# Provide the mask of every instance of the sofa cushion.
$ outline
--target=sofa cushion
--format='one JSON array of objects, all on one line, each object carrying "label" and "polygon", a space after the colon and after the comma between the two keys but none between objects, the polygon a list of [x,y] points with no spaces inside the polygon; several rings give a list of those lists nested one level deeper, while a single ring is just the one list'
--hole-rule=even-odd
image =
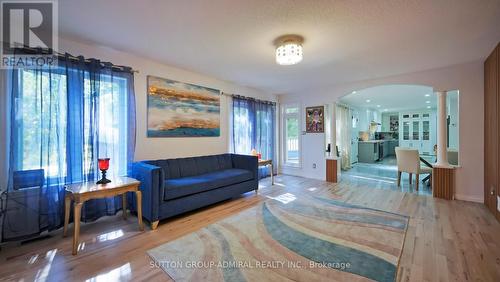
[{"label": "sofa cushion", "polygon": [[185,158],[177,159],[179,165],[180,175],[181,178],[186,177],[198,175],[200,174],[197,168],[197,163],[201,161],[201,159],[192,157],[190,158]]},{"label": "sofa cushion", "polygon": [[144,161],[145,163],[161,167],[164,172],[165,179],[173,179],[194,176],[216,171],[233,168],[232,159],[231,154],[219,154],[221,155],[216,155],[196,157],[183,158],[160,160],[156,160]]},{"label": "sofa cushion", "polygon": [[231,154],[222,154],[221,155],[217,155],[213,156],[216,157],[219,165],[217,170],[220,170],[233,168],[232,159],[232,158]]},{"label": "sofa cushion", "polygon": [[242,169],[231,169],[227,169],[203,174],[173,179],[166,179],[164,185],[164,199],[165,201],[190,195],[239,183],[253,179],[253,175],[251,171]]},{"label": "sofa cushion", "polygon": [[178,161],[178,159],[168,159],[164,160],[158,160],[144,161],[144,163],[160,167],[163,169],[165,179],[166,178],[177,178],[181,177]]}]

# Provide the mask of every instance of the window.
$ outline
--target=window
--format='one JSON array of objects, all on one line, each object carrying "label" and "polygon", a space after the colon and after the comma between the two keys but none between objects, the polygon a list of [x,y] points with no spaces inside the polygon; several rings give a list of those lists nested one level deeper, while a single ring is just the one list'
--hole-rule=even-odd
[{"label": "window", "polygon": [[[17,137],[18,142],[13,146],[17,146],[16,151],[19,157],[15,169],[18,170],[44,169],[47,176],[55,176],[66,169],[66,165],[65,155],[56,153],[57,147],[65,147],[65,138],[57,138],[66,134],[66,101],[65,97],[66,93],[66,80],[64,75],[55,73],[39,72],[32,70],[19,70],[20,91],[19,96],[16,100],[16,106],[17,106],[15,119],[18,126]],[[54,124],[60,124],[60,130],[52,130]],[[48,147],[46,157],[42,152],[42,147]],[[48,159],[45,163],[42,159],[47,157]],[[46,144],[39,145],[41,142]],[[50,143],[48,140],[54,140]]]},{"label": "window", "polygon": [[[20,90],[15,101],[16,108],[15,121],[17,128],[15,132],[17,160],[14,170],[44,169],[46,177],[65,177],[67,173],[67,157],[68,143],[74,136],[68,136],[68,115],[75,114],[69,111],[67,103],[67,76],[64,70],[43,71],[26,69],[17,71]],[[111,158],[109,176],[118,175],[125,175],[127,171],[127,129],[128,125],[127,114],[128,101],[127,96],[127,79],[102,74],[99,83],[92,85],[87,73],[83,81],[83,88],[84,96],[81,102],[84,106],[84,111],[80,113],[83,117],[81,138],[83,144],[81,164],[83,176],[94,173],[96,156]],[[93,134],[99,136],[93,144],[87,142]],[[91,95],[97,84],[99,95]]]},{"label": "window", "polygon": [[[234,153],[243,154],[249,154],[254,150],[261,154],[262,160],[271,160],[276,161],[275,138],[276,133],[275,129],[276,111],[276,104],[273,102],[257,100],[253,98],[238,96],[234,96],[232,100],[233,105],[232,112],[232,145]],[[261,167],[259,170],[259,176],[263,177],[270,175],[271,171],[267,168]]]},{"label": "window", "polygon": [[299,140],[300,126],[299,105],[285,105],[283,112],[283,140],[284,156],[283,161],[284,165],[295,166],[300,166],[300,144]]}]

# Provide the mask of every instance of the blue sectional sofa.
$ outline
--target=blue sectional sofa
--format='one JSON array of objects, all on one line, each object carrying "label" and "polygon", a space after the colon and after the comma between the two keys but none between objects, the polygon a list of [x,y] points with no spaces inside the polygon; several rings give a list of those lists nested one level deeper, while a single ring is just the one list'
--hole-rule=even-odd
[{"label": "blue sectional sofa", "polygon": [[[142,214],[151,224],[152,229],[156,229],[159,220],[167,218],[205,206],[238,196],[242,193],[258,189],[258,162],[257,157],[237,154],[223,154],[219,155],[185,158],[141,161],[133,164],[131,176],[141,181],[140,189],[142,193]],[[132,206],[135,210],[135,202]]]}]

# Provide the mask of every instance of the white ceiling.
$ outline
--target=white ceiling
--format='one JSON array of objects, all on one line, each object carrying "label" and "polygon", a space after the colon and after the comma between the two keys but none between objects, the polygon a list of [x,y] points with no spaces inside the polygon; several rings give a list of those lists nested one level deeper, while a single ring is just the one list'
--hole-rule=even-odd
[{"label": "white ceiling", "polygon": [[[312,89],[340,83],[417,71],[484,59],[494,47],[500,38],[500,0],[357,0],[304,0],[300,1],[272,0],[192,0],[188,1],[120,0],[59,0],[59,18],[61,35],[70,39],[107,46],[156,60],[160,62],[209,75],[276,94],[303,93]],[[275,64],[273,40],[278,36],[291,33],[305,37],[303,62],[293,66],[279,66]]]},{"label": "white ceiling", "polygon": [[426,109],[429,105],[432,109],[436,109],[437,99],[431,87],[412,85],[383,85],[356,91],[341,98],[340,102],[356,107],[362,107],[376,110],[384,112],[396,112],[419,109]]}]

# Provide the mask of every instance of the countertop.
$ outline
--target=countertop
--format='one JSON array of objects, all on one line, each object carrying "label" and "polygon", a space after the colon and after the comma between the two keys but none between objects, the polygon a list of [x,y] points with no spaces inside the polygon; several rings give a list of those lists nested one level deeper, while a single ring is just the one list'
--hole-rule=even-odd
[{"label": "countertop", "polygon": [[395,142],[399,142],[399,140],[369,140],[367,141],[359,141],[359,143],[375,143],[386,142],[391,141]]}]

